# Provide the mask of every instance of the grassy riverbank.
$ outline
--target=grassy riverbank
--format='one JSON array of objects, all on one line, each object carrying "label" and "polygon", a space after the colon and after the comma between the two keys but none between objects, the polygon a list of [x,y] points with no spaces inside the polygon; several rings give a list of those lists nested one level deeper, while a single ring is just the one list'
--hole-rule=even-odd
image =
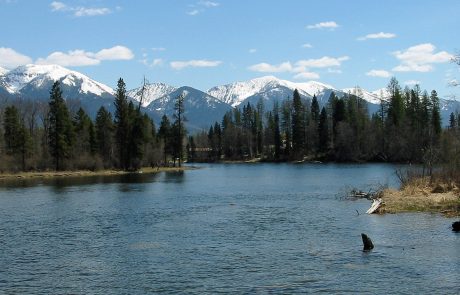
[{"label": "grassy riverbank", "polygon": [[163,172],[175,172],[193,169],[192,167],[144,167],[138,171],[134,172],[119,170],[105,170],[91,171],[87,170],[67,171],[36,171],[30,172],[8,173],[0,173],[0,180],[21,179],[53,178],[74,177],[108,176],[119,175],[137,173],[142,173],[149,174]]},{"label": "grassy riverbank", "polygon": [[417,178],[404,185],[400,190],[388,189],[381,192],[380,195],[385,204],[379,211],[381,213],[419,212],[441,213],[450,216],[460,216],[460,189],[454,184],[438,183],[430,183],[429,179],[425,178]]}]

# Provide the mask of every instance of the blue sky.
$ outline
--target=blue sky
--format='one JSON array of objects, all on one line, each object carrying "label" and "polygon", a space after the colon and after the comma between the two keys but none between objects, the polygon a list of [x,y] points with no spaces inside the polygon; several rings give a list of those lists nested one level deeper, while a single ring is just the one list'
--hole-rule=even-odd
[{"label": "blue sky", "polygon": [[114,88],[119,77],[123,77],[129,89],[139,86],[144,75],[151,82],[163,82],[176,86],[188,85],[204,90],[213,86],[268,75],[299,82],[313,80],[330,84],[338,88],[352,87],[358,85],[370,91],[386,86],[391,76],[395,76],[402,85],[419,83],[424,90],[436,89],[441,96],[459,95],[460,87],[448,87],[449,82],[460,79],[460,67],[450,62],[452,55],[459,53],[460,1],[455,0],[435,1],[359,1],[317,1],[287,0],[283,1],[241,0],[173,0],[169,1],[75,0],[50,1],[34,0],[0,0],[0,67],[10,68],[27,63],[56,63],[81,72]]}]

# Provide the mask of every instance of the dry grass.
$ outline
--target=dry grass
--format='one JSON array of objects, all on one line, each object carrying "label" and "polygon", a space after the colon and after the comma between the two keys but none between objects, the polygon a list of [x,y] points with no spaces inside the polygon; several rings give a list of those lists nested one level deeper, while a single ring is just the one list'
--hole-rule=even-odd
[{"label": "dry grass", "polygon": [[140,171],[136,172],[131,172],[119,170],[105,170],[91,171],[87,170],[69,171],[55,171],[33,172],[7,173],[0,173],[0,180],[21,179],[46,178],[76,177],[103,176],[120,175],[134,173],[143,173],[150,174],[148,173],[171,172],[183,171],[192,168],[188,167],[157,167],[153,168],[149,167],[143,167]]},{"label": "dry grass", "polygon": [[447,215],[456,216],[460,216],[460,189],[452,183],[430,183],[429,179],[425,178],[416,178],[407,183],[399,190],[387,189],[381,192],[381,196],[385,204],[381,209],[380,213],[416,212],[432,212],[443,213]]}]

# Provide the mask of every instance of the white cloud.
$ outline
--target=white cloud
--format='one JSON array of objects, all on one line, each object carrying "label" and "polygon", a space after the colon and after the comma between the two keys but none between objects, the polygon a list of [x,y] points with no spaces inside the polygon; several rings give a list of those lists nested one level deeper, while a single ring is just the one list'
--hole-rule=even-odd
[{"label": "white cloud", "polygon": [[320,75],[314,72],[303,72],[296,74],[294,77],[295,79],[304,80],[319,79],[320,77]]},{"label": "white cloud", "polygon": [[67,5],[61,2],[55,1],[54,1],[49,5],[52,7],[52,11],[66,11],[68,9]]},{"label": "white cloud", "polygon": [[174,61],[170,62],[170,66],[174,69],[176,70],[180,70],[189,67],[215,67],[219,66],[222,62],[220,61],[200,60],[191,60],[189,61]]},{"label": "white cloud", "polygon": [[198,4],[199,5],[210,8],[212,7],[216,7],[220,5],[220,3],[212,1],[199,1]]},{"label": "white cloud", "polygon": [[290,60],[279,64],[260,63],[251,66],[247,68],[252,71],[266,73],[279,73],[284,72],[297,73],[294,77],[296,79],[319,79],[319,74],[315,72],[310,71],[309,69],[314,68],[323,68],[328,67],[327,72],[339,74],[343,72],[339,69],[334,69],[329,67],[340,67],[342,62],[347,60],[350,58],[348,56],[344,56],[336,58],[325,56],[324,57],[317,59],[300,60],[294,63],[294,67]]},{"label": "white cloud", "polygon": [[89,16],[97,16],[109,14],[113,11],[112,10],[108,8],[91,8],[79,7],[75,10],[74,14],[76,17]]},{"label": "white cloud", "polygon": [[386,39],[395,38],[396,36],[396,34],[390,33],[378,32],[380,33],[376,33],[365,35],[367,36],[357,38],[357,40],[364,41],[364,40],[373,39]]},{"label": "white cloud", "polygon": [[344,56],[336,58],[325,56],[323,57],[318,59],[316,59],[300,60],[296,62],[296,66],[298,67],[307,68],[323,68],[327,67],[340,66],[343,61],[349,60],[349,56]]},{"label": "white cloud", "polygon": [[63,66],[85,66],[96,65],[100,64],[100,60],[92,57],[88,56],[88,53],[83,50],[74,50],[66,53],[60,52],[55,52],[51,53],[48,57],[44,58],[39,58],[36,62],[36,64],[57,64]]},{"label": "white cloud", "polygon": [[327,71],[329,73],[337,74],[341,74],[342,72],[342,70],[338,69],[328,68]]},{"label": "white cloud", "polygon": [[0,47],[0,66],[10,69],[18,66],[27,64],[32,63],[32,59],[31,58],[27,56],[17,52],[14,50],[10,48]]},{"label": "white cloud", "polygon": [[83,50],[71,50],[66,53],[58,51],[52,53],[45,58],[41,58],[37,59],[36,64],[57,64],[63,66],[85,66],[98,65],[101,61],[106,60],[129,60],[135,57],[130,49],[126,47],[122,46],[114,46],[114,47],[106,49],[101,50],[96,53],[91,52],[87,52]]},{"label": "white cloud", "polygon": [[366,73],[367,76],[376,77],[387,78],[391,77],[391,73],[385,70],[376,70],[374,69]]},{"label": "white cloud", "polygon": [[250,66],[248,69],[252,71],[258,72],[269,73],[286,72],[290,72],[294,69],[293,68],[290,62],[284,62],[278,65],[273,65],[266,63],[261,63]]},{"label": "white cloud", "polygon": [[193,16],[197,15],[201,12],[199,11],[201,10],[195,9],[192,10],[187,12],[188,15]]},{"label": "white cloud", "polygon": [[408,86],[412,85],[415,85],[420,84],[420,81],[416,80],[409,80],[404,82],[405,85],[410,85]]},{"label": "white cloud", "polygon": [[313,46],[311,44],[307,43],[304,44],[300,47],[305,48],[312,48]]},{"label": "white cloud", "polygon": [[326,22],[321,22],[316,24],[310,25],[309,25],[305,28],[310,29],[328,29],[333,30],[339,27],[339,26],[336,22],[332,21],[328,21]]},{"label": "white cloud", "polygon": [[400,72],[429,72],[433,70],[432,64],[437,63],[445,63],[450,61],[453,57],[453,55],[445,51],[442,51],[435,53],[434,52],[436,48],[433,44],[429,43],[419,44],[420,45],[413,46],[403,51],[397,51],[392,54],[398,59],[402,63],[394,68],[393,67],[393,71]]},{"label": "white cloud", "polygon": [[257,51],[257,49],[253,48],[251,48],[251,50],[250,48],[248,52],[251,53],[256,53]]},{"label": "white cloud", "polygon": [[[50,5],[52,11],[65,12],[71,12],[75,17],[96,16],[104,15],[112,13],[112,11],[110,8],[102,7],[97,8],[77,6],[70,6],[62,2],[57,1],[53,1]],[[120,10],[121,8],[117,6],[116,10]]]},{"label": "white cloud", "polygon": [[[108,49],[102,49],[93,56],[99,60],[130,60],[134,58],[134,55],[130,49],[126,47],[118,45]],[[91,55],[90,53],[87,54]]]},{"label": "white cloud", "polygon": [[152,65],[153,67],[157,66],[161,66],[163,63],[163,59],[159,58],[157,58],[153,60]]}]

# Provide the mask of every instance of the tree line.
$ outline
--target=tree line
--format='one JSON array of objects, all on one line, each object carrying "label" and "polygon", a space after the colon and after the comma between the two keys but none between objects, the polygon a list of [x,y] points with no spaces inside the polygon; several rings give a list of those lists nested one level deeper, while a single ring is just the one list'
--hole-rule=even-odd
[{"label": "tree line", "polygon": [[276,102],[270,110],[266,111],[262,101],[254,106],[249,103],[241,108],[236,108],[225,114],[221,122],[214,123],[207,132],[196,134],[189,142],[194,141],[189,147],[189,161],[249,160],[257,158],[263,161],[334,161],[363,162],[370,161],[433,164],[443,160],[441,151],[449,130],[442,131],[439,101],[436,91],[422,91],[419,86],[402,88],[396,79],[392,78],[387,87],[388,97],[382,97],[379,111],[373,114],[369,114],[367,103],[359,94],[347,94],[339,98],[335,93],[331,94],[327,103],[321,108],[315,95],[311,100],[302,99],[297,90],[293,92],[292,99]]},{"label": "tree line", "polygon": [[448,128],[442,130],[439,101],[436,91],[422,91],[419,86],[402,88],[396,79],[392,78],[387,87],[388,97],[382,98],[379,110],[373,114],[369,114],[367,103],[359,94],[348,94],[339,98],[335,93],[331,94],[327,103],[321,107],[316,96],[309,100],[302,98],[296,89],[291,98],[277,101],[267,110],[262,100],[255,105],[247,104],[240,108],[235,108],[225,114],[220,122],[215,122],[208,130],[186,137],[184,101],[185,97],[181,95],[176,98],[173,121],[164,114],[158,128],[147,114],[142,113],[140,106],[127,98],[125,82],[119,78],[115,95],[113,116],[106,108],[101,107],[93,120],[70,99],[64,100],[59,82],[53,84],[48,102],[18,100],[13,103],[0,103],[0,171],[111,169],[136,170],[143,166],[180,165],[185,157],[190,162],[209,162],[251,160],[272,161],[332,161],[365,162],[370,161],[412,163],[424,163],[430,170],[435,164],[447,163],[456,169],[460,166],[459,150],[460,114],[451,114]]},{"label": "tree line", "polygon": [[[182,158],[183,140],[185,138],[183,96],[176,98],[176,110],[173,124],[165,114],[158,130],[149,115],[141,112],[140,103],[137,107],[128,98],[124,81],[120,78],[117,84],[114,102],[115,110],[113,116],[106,108],[101,107],[93,121],[81,107],[76,110],[72,110],[72,100],[65,101],[58,81],[54,83],[50,92],[49,102],[45,103],[38,101],[24,101],[18,100],[11,104],[2,103],[0,107],[0,118],[2,123],[0,129],[0,171],[61,170],[68,170],[87,169],[91,170],[110,169],[136,170],[144,166],[153,166],[168,165],[172,161],[176,166],[176,159]],[[177,165],[181,165],[180,159]]]}]

